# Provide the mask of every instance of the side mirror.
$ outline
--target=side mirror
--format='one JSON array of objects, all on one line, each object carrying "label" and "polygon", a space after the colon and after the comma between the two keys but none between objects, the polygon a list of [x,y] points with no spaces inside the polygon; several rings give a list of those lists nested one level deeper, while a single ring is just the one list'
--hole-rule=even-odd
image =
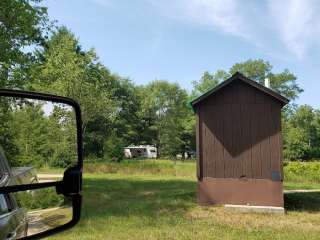
[{"label": "side mirror", "polygon": [[83,159],[81,111],[79,105],[73,100],[68,98],[45,94],[21,91],[0,89],[0,239],[31,239],[45,237],[72,227],[79,221],[81,208],[82,171]]}]

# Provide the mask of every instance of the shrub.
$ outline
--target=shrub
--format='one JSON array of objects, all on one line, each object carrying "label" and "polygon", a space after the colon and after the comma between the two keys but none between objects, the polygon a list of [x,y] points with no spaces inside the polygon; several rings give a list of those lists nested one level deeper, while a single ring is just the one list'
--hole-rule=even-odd
[{"label": "shrub", "polygon": [[46,188],[44,189],[35,190],[33,191],[19,192],[15,194],[15,197],[17,201],[18,205],[29,210],[38,209],[43,209],[57,207],[61,206],[66,204],[67,202],[63,195],[58,195],[55,190],[54,188]]},{"label": "shrub", "polygon": [[124,145],[122,141],[122,139],[115,137],[111,137],[105,142],[104,147],[104,158],[108,161],[119,162],[123,160],[124,156]]},{"label": "shrub", "polygon": [[320,162],[285,162],[284,165],[284,173],[285,181],[300,182],[309,182],[320,183]]}]

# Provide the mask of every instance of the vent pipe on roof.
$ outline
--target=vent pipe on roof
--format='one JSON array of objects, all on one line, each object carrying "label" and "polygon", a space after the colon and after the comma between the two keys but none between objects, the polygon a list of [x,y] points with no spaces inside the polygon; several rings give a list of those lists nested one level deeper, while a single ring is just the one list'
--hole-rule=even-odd
[{"label": "vent pipe on roof", "polygon": [[270,82],[269,78],[265,78],[265,79],[264,83],[265,87],[270,88]]}]

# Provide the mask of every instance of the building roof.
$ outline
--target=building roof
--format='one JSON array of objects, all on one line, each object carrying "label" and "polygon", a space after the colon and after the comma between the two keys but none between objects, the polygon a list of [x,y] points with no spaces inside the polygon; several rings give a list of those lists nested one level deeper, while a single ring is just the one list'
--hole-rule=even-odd
[{"label": "building roof", "polygon": [[285,105],[290,101],[286,98],[273,90],[262,85],[246,77],[242,74],[239,72],[234,73],[232,76],[215,87],[209,90],[203,94],[190,101],[191,107],[195,108],[197,104],[198,104],[213,94],[214,94],[226,86],[230,84],[234,81],[236,80],[240,80],[252,86],[257,89],[274,98],[281,102],[284,106]]}]

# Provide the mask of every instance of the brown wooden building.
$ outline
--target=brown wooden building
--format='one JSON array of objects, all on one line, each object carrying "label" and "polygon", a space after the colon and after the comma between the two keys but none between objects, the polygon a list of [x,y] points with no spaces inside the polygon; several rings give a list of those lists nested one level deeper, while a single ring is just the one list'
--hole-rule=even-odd
[{"label": "brown wooden building", "polygon": [[197,117],[197,166],[198,188],[198,203],[203,204],[232,204],[264,206],[274,206],[283,207],[283,191],[282,182],[283,178],[282,155],[281,114],[281,108],[288,103],[288,99],[254,81],[247,78],[240,73],[237,73],[211,90],[191,102]]}]

